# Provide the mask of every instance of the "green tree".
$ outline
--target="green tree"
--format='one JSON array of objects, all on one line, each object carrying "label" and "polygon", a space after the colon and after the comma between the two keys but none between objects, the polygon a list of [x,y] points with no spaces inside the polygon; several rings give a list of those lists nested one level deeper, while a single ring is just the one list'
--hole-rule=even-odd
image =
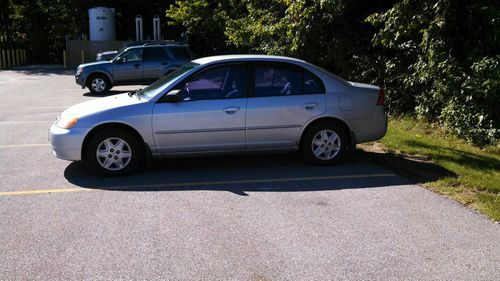
[{"label": "green tree", "polygon": [[398,3],[384,13],[371,15],[366,21],[381,29],[373,37],[373,44],[381,49],[378,69],[382,70],[378,80],[386,86],[392,112],[407,113],[415,112],[418,116],[431,120],[438,120],[463,137],[478,144],[484,144],[498,139],[500,115],[496,107],[500,101],[500,54],[500,31],[497,26],[500,21],[500,2],[494,1],[450,0],[416,1],[405,0]]}]

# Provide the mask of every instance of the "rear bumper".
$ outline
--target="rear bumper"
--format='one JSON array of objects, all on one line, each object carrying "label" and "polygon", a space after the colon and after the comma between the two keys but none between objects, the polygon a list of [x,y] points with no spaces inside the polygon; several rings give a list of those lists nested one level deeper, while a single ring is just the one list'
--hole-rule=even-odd
[{"label": "rear bumper", "polygon": [[356,144],[379,140],[384,137],[387,131],[388,124],[388,120],[387,116],[384,111],[383,106],[377,106],[376,112],[369,118],[357,119],[349,120],[355,139]]}]

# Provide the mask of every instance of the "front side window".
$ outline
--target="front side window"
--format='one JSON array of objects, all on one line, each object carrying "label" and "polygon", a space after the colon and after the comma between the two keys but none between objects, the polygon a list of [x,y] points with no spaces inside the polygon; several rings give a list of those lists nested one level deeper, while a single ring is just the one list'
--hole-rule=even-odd
[{"label": "front side window", "polygon": [[123,60],[123,62],[127,62],[142,61],[142,49],[132,49],[125,52],[125,53],[120,56]]},{"label": "front side window", "polygon": [[203,71],[187,81],[182,88],[182,92],[183,100],[188,101],[198,100],[221,99],[238,98],[246,96],[246,81],[246,67],[243,65],[235,65],[231,66],[226,66],[216,67]]}]

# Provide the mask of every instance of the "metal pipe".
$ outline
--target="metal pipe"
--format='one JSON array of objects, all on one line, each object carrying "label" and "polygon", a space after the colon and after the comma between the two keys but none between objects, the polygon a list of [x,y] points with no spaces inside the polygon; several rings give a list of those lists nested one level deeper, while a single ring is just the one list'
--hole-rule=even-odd
[{"label": "metal pipe", "polygon": [[142,17],[139,15],[137,15],[135,19],[136,27],[136,41],[143,41],[143,28]]}]

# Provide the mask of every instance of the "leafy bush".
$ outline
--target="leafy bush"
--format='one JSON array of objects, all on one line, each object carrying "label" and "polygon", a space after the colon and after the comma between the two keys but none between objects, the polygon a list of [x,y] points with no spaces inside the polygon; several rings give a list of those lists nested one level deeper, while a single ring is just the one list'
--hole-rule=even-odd
[{"label": "leafy bush", "polygon": [[500,57],[498,53],[500,49],[500,33],[497,26],[500,21],[500,4],[494,1],[450,0],[416,1],[405,0],[398,3],[384,13],[370,15],[366,21],[380,29],[373,37],[373,44],[381,49],[383,69],[378,79],[386,86],[391,111],[397,113],[415,113],[420,117],[435,121],[439,121],[458,135],[478,145],[483,145],[494,142],[499,139],[499,115],[496,107],[499,103],[500,87]]}]

